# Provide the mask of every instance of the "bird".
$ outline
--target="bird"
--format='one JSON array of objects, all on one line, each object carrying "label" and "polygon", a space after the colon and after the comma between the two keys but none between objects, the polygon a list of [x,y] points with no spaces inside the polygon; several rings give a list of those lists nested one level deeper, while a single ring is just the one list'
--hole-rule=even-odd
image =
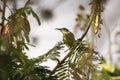
[{"label": "bird", "polygon": [[56,28],[56,30],[60,30],[62,32],[63,36],[63,41],[65,45],[69,48],[70,48],[74,45],[75,39],[74,34],[66,28]]}]

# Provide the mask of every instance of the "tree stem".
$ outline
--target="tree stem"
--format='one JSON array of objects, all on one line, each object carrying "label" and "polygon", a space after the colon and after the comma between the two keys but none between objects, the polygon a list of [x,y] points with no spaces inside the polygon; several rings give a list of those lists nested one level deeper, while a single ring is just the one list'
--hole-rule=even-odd
[{"label": "tree stem", "polygon": [[88,23],[86,31],[85,31],[81,37],[81,38],[78,39],[78,41],[82,41],[84,37],[85,37],[89,30],[91,25],[94,18],[94,14],[91,13],[91,17]]},{"label": "tree stem", "polygon": [[[1,56],[3,56],[4,59],[2,60],[0,57],[0,61],[3,63],[0,63],[2,66],[5,65],[4,67],[1,67],[0,72],[0,80],[8,80],[8,76],[7,72],[8,74],[6,67],[6,62],[5,64],[6,60],[6,56],[4,56],[2,55],[5,55],[0,53]],[[5,18],[6,4],[7,0],[2,0],[3,4],[2,15],[2,22],[0,23],[1,27],[1,35],[2,33],[4,28]],[[1,52],[1,51],[0,50],[0,52]]]},{"label": "tree stem", "polygon": [[3,0],[3,4],[2,17],[2,24],[1,22],[3,28],[4,25],[5,17],[6,4],[6,0]]}]

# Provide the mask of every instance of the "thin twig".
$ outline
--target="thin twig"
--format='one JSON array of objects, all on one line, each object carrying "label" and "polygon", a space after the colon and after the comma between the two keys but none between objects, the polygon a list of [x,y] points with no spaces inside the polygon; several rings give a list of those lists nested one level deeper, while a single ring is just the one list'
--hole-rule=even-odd
[{"label": "thin twig", "polygon": [[85,31],[81,37],[81,38],[78,39],[78,41],[82,41],[84,37],[85,37],[89,30],[91,25],[94,18],[94,14],[92,15],[91,16],[89,23],[88,23],[86,31]]},{"label": "thin twig", "polygon": [[[112,64],[112,60],[113,62],[112,58],[111,47],[111,36],[110,29],[106,23],[104,19],[103,18],[103,22],[105,26],[106,31],[108,38],[108,55],[111,66]],[[113,30],[113,29],[112,28],[112,30]]]},{"label": "thin twig", "polygon": [[12,14],[13,14],[12,10],[10,8],[7,4],[6,6],[9,10],[11,13]]},{"label": "thin twig", "polygon": [[0,23],[1,27],[1,33],[0,33],[1,35],[4,29],[5,16],[6,6],[6,0],[3,0],[3,4],[2,15],[2,22]]},{"label": "thin twig", "polygon": [[13,0],[13,11],[15,12],[17,8],[17,0]]},{"label": "thin twig", "polygon": [[3,4],[2,17],[2,24],[1,22],[3,28],[4,25],[5,17],[6,4],[6,0],[3,0]]},{"label": "thin twig", "polygon": [[63,63],[64,63],[64,62],[69,56],[72,50],[70,50],[66,56],[58,63],[57,64],[53,70],[52,69],[53,74],[59,66]]}]

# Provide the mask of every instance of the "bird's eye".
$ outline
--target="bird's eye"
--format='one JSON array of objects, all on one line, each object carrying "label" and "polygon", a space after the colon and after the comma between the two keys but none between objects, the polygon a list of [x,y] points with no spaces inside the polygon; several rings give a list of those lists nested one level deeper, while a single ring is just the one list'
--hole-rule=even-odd
[{"label": "bird's eye", "polygon": [[65,31],[68,31],[68,29],[64,28]]}]

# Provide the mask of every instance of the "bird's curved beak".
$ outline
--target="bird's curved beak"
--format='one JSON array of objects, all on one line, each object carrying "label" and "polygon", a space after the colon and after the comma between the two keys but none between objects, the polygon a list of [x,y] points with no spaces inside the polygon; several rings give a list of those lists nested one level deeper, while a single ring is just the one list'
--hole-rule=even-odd
[{"label": "bird's curved beak", "polygon": [[61,32],[61,28],[55,28],[55,30],[60,30]]}]

